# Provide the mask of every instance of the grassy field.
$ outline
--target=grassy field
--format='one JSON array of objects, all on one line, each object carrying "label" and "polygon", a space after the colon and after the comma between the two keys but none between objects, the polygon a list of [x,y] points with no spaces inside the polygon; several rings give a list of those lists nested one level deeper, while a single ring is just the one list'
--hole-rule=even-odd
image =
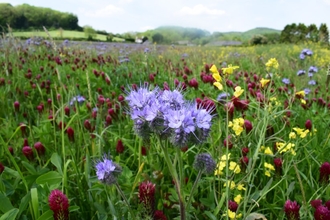
[{"label": "grassy field", "polygon": [[[84,32],[75,31],[63,30],[64,31],[56,30],[51,30],[53,31],[48,31],[48,32],[52,38],[58,38],[71,40],[76,38],[83,39],[87,39],[87,38]],[[30,38],[35,37],[42,37],[46,39],[48,38],[48,34],[43,30],[37,30],[39,31],[19,32],[12,32],[13,36],[18,37]],[[95,38],[96,39],[102,41],[106,41],[106,35],[97,34]],[[113,41],[119,42],[123,41],[123,39],[114,37]]]}]

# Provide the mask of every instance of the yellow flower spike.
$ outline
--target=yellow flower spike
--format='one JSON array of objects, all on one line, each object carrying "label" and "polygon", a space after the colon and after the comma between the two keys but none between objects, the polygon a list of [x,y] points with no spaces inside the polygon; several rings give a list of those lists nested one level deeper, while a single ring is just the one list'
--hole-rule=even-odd
[{"label": "yellow flower spike", "polygon": [[240,95],[242,95],[244,91],[245,90],[240,87],[241,86],[236,86],[235,89],[234,95],[237,99]]},{"label": "yellow flower spike", "polygon": [[264,88],[270,81],[271,80],[267,79],[262,78],[260,81],[262,88]]},{"label": "yellow flower spike", "polygon": [[239,66],[232,66],[230,63],[227,68],[222,68],[222,70],[224,74],[232,74],[234,70],[239,68]]}]

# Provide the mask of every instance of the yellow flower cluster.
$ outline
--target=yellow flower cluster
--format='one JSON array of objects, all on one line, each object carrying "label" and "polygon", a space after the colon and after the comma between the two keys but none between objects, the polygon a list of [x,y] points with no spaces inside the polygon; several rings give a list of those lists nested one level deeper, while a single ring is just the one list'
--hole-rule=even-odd
[{"label": "yellow flower cluster", "polygon": [[212,84],[217,87],[219,90],[223,90],[223,85],[221,84],[222,80],[222,78],[219,73],[217,67],[214,65],[212,65],[210,69],[211,74],[212,72],[212,77],[217,81]]},{"label": "yellow flower cluster", "polygon": [[237,213],[232,211],[229,209],[226,211],[228,212],[223,214],[224,217],[227,216],[230,218],[228,219],[235,220],[233,219],[238,219],[242,217],[242,213],[237,214]]},{"label": "yellow flower cluster", "polygon": [[273,165],[266,162],[264,162],[264,166],[266,170],[265,171],[265,175],[269,177],[271,177],[271,171],[275,171],[275,169]]},{"label": "yellow flower cluster", "polygon": [[230,121],[228,127],[232,128],[232,129],[235,133],[236,136],[239,136],[244,130],[244,119],[242,118],[236,118],[234,119],[232,120],[234,121]]},{"label": "yellow flower cluster", "polygon": [[227,155],[223,155],[220,159],[220,160],[217,165],[214,175],[221,175],[223,174],[223,170],[226,166],[226,161],[230,159],[230,153]]},{"label": "yellow flower cluster", "polygon": [[281,152],[281,154],[289,151],[290,151],[293,156],[297,154],[296,153],[294,149],[295,145],[295,144],[290,143],[276,142],[276,146],[280,154]]},{"label": "yellow flower cluster", "polygon": [[297,136],[298,134],[300,138],[305,138],[310,131],[308,130],[310,129],[303,129],[296,127],[292,129],[296,132]]},{"label": "yellow flower cluster", "polygon": [[[212,77],[217,81],[212,84],[215,86],[220,90],[223,90],[223,85],[221,84],[222,80],[222,78],[218,71],[217,67],[214,65],[212,65],[210,69],[211,74],[212,72]],[[226,68],[222,68],[222,71],[224,75],[232,74],[235,69],[239,68],[239,66],[232,66],[231,64]]]},{"label": "yellow flower cluster", "polygon": [[269,59],[265,65],[266,65],[267,72],[268,70],[269,72],[270,68],[278,69],[279,65],[278,60],[277,62],[276,58],[273,58]]}]

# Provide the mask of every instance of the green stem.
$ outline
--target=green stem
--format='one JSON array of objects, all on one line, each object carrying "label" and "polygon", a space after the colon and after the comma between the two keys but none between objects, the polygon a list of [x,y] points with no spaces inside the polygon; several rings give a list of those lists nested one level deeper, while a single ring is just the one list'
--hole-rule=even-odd
[{"label": "green stem", "polygon": [[192,188],[190,192],[190,195],[188,201],[186,205],[186,210],[189,210],[192,198],[193,198],[193,193],[197,187],[198,183],[201,178],[203,171],[204,170],[199,170],[198,174]]},{"label": "green stem", "polygon": [[115,185],[117,189],[117,190],[121,196],[124,200],[126,204],[131,215],[132,220],[133,219],[136,219],[134,212],[133,212],[127,199],[120,187],[117,181],[115,184]]},{"label": "green stem", "polygon": [[172,162],[169,157],[168,153],[167,146],[163,146],[161,140],[159,140],[161,148],[162,148],[164,154],[164,158],[166,162],[171,175],[175,182],[175,187],[178,195],[180,208],[180,218],[181,220],[185,220],[186,219],[185,214],[185,210],[184,201],[182,197],[181,190],[181,186],[180,182],[178,178],[178,175],[175,168],[174,167]]}]

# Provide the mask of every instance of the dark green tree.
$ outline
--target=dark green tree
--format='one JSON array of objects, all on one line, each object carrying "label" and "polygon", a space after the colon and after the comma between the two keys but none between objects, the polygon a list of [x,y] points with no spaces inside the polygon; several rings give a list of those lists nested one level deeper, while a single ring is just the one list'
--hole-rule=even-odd
[{"label": "dark green tree", "polygon": [[329,45],[329,31],[327,25],[324,23],[323,22],[320,26],[319,31],[319,39],[320,43],[327,45]]},{"label": "dark green tree", "polygon": [[308,26],[307,29],[307,37],[306,35],[307,40],[314,42],[318,42],[319,38],[319,31],[316,25],[314,24],[312,24]]},{"label": "dark green tree", "polygon": [[7,25],[8,25],[13,28],[15,28],[16,24],[16,21],[17,13],[15,9],[11,4],[5,3],[0,3],[0,26],[1,24],[0,31],[2,28],[5,32],[7,29]]},{"label": "dark green tree", "polygon": [[159,33],[155,33],[154,35],[153,33],[152,40],[154,43],[160,43],[164,42],[164,38],[163,35]]}]

